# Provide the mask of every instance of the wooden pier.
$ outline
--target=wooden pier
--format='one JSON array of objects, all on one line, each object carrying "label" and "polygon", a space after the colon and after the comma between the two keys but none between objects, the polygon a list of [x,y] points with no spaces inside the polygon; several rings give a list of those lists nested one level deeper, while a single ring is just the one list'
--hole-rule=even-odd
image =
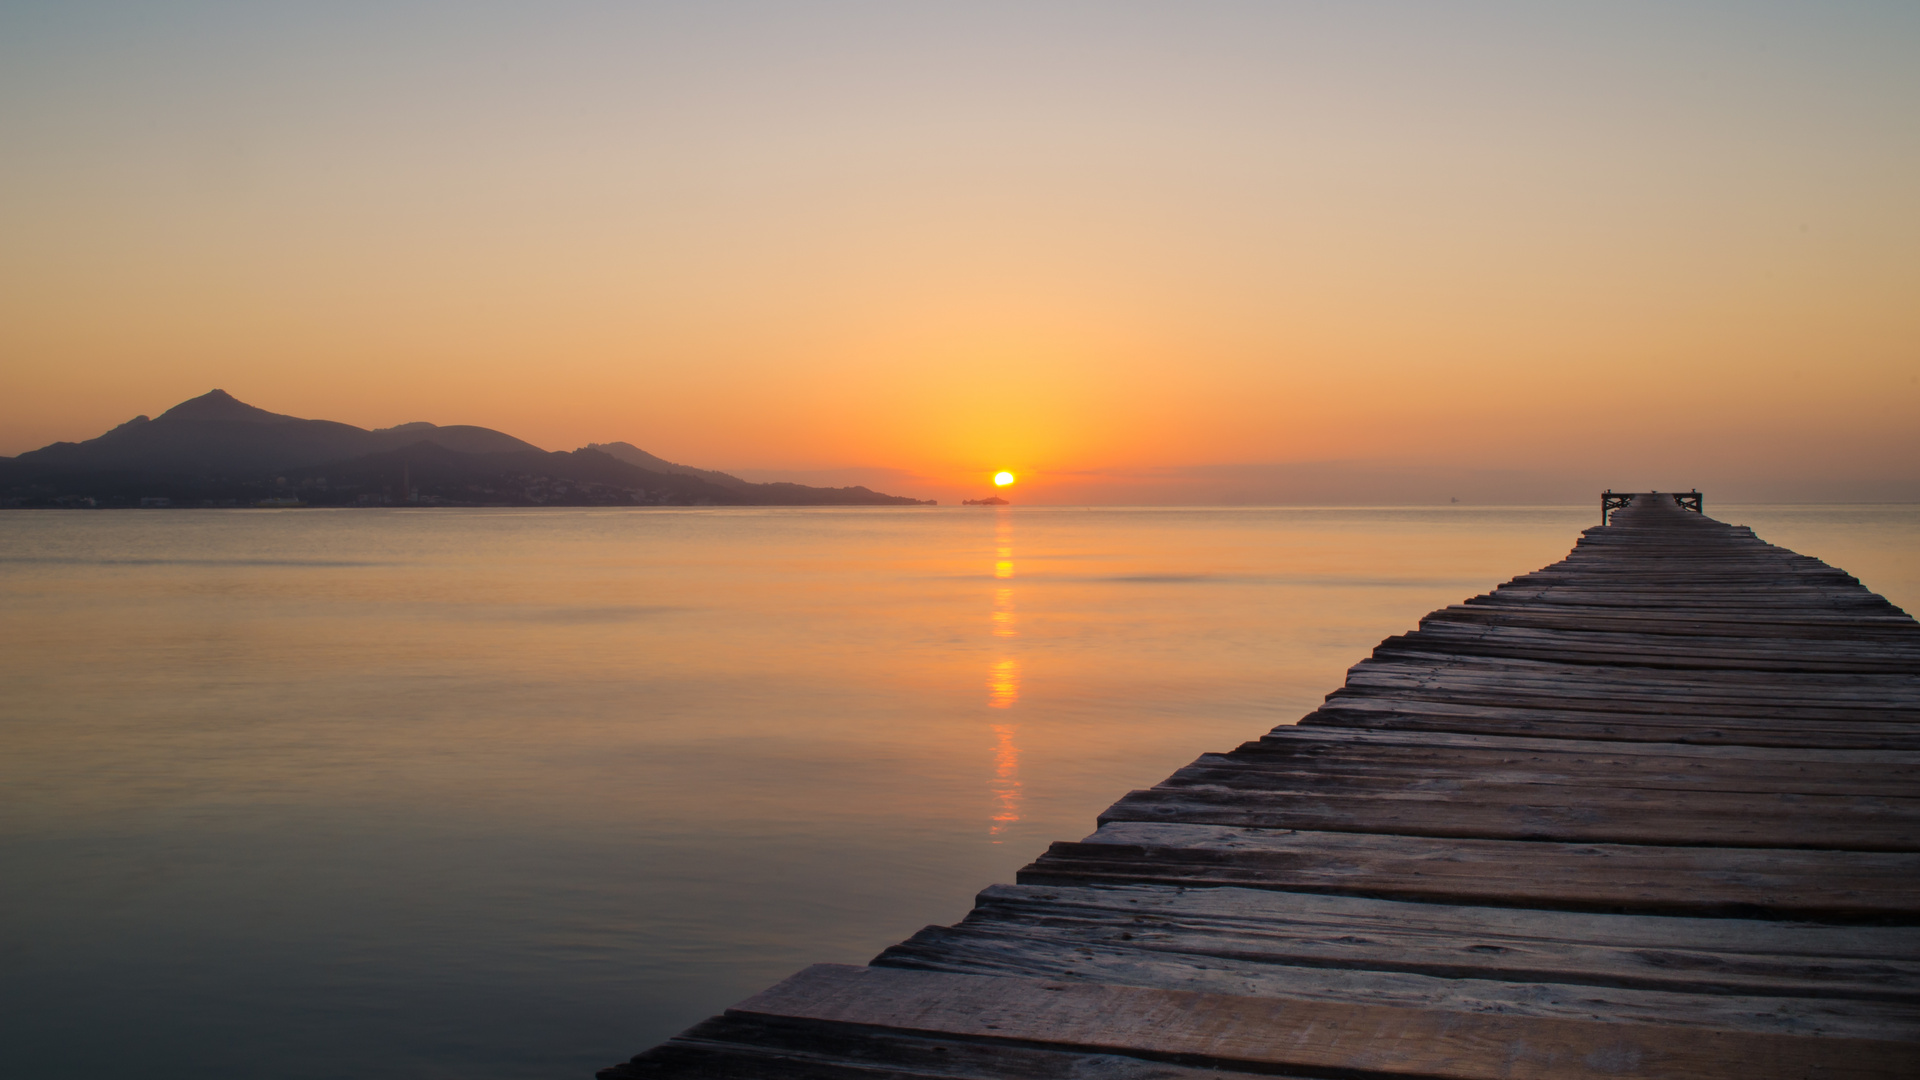
[{"label": "wooden pier", "polygon": [[1666,495],[1632,495],[1562,561],[1423,619],[1417,631],[1385,640],[1312,715],[1225,754],[1207,754],[1154,788],[1121,798],[1084,841],[1056,844],[1008,885],[989,887],[959,925],[928,928],[863,966],[816,965],[600,1077],[920,1078],[1190,1078],[1241,1074],[1337,1078],[1920,1077],[1920,624],[1843,572],[1706,517]]}]

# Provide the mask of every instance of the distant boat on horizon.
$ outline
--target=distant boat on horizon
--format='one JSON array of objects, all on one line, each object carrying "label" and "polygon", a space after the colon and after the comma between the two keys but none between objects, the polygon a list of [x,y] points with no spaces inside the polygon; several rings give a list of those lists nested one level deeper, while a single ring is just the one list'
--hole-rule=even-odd
[{"label": "distant boat on horizon", "polygon": [[972,506],[996,506],[1009,505],[1009,501],[1001,497],[995,496],[989,496],[982,499],[962,500],[961,505]]}]

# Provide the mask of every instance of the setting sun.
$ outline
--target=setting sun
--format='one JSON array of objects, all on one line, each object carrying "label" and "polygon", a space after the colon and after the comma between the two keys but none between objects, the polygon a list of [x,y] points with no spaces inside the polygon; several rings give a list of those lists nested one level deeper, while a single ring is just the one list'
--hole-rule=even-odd
[{"label": "setting sun", "polygon": [[1011,472],[1005,471],[1000,471],[993,476],[993,481],[996,486],[1005,486],[1013,484],[1016,478]]}]

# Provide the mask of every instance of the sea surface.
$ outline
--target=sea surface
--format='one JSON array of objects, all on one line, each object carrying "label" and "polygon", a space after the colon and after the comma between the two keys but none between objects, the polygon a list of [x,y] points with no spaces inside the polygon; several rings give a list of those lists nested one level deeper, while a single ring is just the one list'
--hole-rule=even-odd
[{"label": "sea surface", "polygon": [[[958,921],[981,886],[1008,881],[1050,841],[1085,836],[1101,808],[1208,751],[1225,750],[1309,712],[1382,637],[1410,629],[1421,614],[1563,557],[1597,509],[1066,509],[1012,508],[0,512],[0,1073],[9,1077],[584,1078],[812,962],[860,963],[923,926]],[[1845,568],[1910,612],[1920,605],[1920,507],[1710,507],[1715,516]]]}]

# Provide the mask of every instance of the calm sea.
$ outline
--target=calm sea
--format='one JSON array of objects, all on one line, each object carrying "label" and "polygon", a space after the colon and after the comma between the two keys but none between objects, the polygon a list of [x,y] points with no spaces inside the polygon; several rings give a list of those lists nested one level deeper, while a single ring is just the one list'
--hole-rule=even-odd
[{"label": "calm sea", "polygon": [[[28,1078],[133,1073],[151,1077],[584,1078],[814,961],[860,962],[924,925],[957,921],[980,886],[1007,881],[1051,840],[1086,835],[1099,809],[1209,750],[1225,749],[1308,712],[1381,637],[1409,629],[1420,614],[1562,557],[1595,509],[937,509],[0,512],[0,1073]],[[1920,507],[1714,509],[1714,515],[1847,569],[1909,611],[1920,605]]]}]

